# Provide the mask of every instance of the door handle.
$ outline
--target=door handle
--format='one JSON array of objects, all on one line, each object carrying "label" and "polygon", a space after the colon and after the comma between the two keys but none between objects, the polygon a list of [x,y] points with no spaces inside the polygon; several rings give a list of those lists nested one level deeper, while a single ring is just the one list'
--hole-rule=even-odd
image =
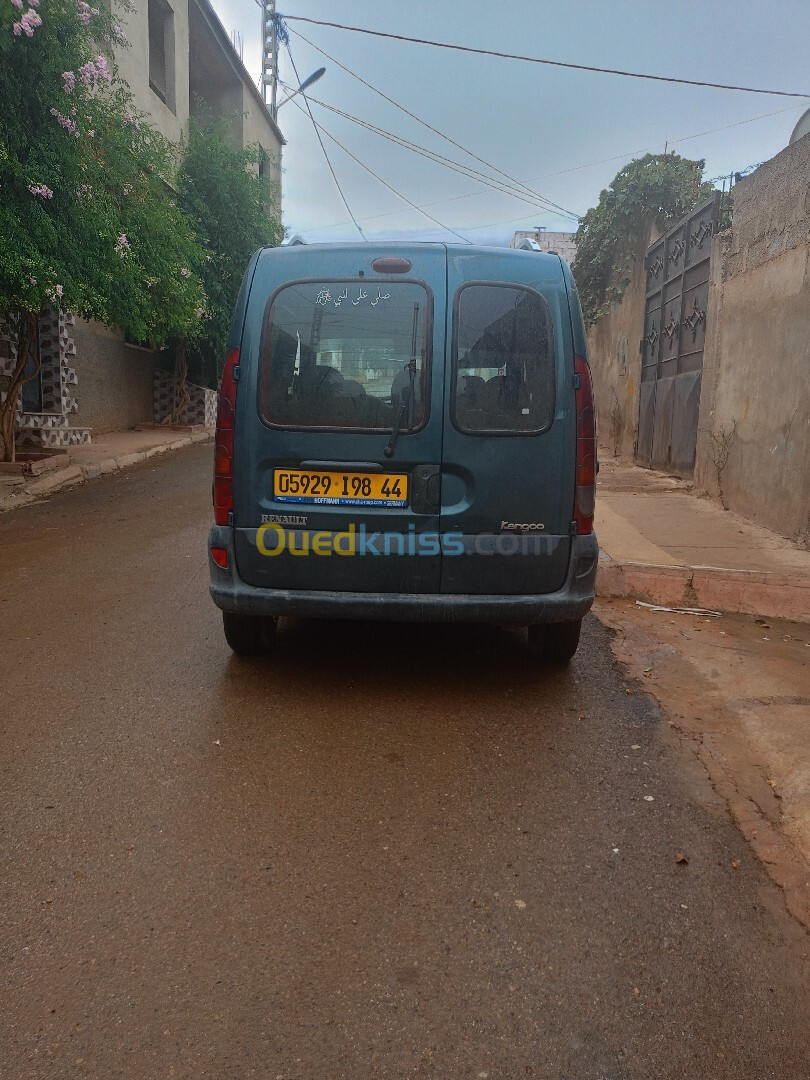
[{"label": "door handle", "polygon": [[440,511],[440,496],[441,466],[434,464],[418,465],[411,475],[411,508],[414,513],[426,515],[438,515]]}]

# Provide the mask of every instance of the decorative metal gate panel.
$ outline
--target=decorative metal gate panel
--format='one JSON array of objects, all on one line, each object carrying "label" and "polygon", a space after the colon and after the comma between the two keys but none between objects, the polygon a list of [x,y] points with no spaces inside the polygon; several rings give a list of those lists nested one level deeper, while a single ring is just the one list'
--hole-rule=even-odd
[{"label": "decorative metal gate panel", "polygon": [[719,192],[649,248],[646,258],[646,295],[638,439],[636,455],[638,463],[647,467],[689,474],[694,468],[710,270],[711,239],[717,227],[720,198]]}]

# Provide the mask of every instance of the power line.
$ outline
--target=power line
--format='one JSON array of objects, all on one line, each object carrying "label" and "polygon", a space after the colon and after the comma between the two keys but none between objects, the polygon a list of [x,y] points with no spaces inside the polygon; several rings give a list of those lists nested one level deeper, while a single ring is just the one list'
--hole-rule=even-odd
[{"label": "power line", "polygon": [[[465,243],[472,244],[470,240],[435,218],[405,196],[381,177],[349,150],[333,135],[324,127],[315,121],[310,110],[309,114],[314,125],[336,144],[350,157],[366,171],[411,207],[436,224],[442,229],[453,234]],[[305,111],[295,99],[294,104],[303,112]]]},{"label": "power line", "polygon": [[669,83],[758,94],[803,98],[810,98],[810,93],[791,92],[717,83],[615,69],[558,61],[518,54],[513,54],[412,37],[293,15],[282,15],[284,21],[296,21],[410,43],[432,46],[455,51],[589,72],[615,75],[625,77]]},{"label": "power line", "polygon": [[297,31],[290,31],[309,45],[330,61],[388,102],[426,128],[492,171],[504,177],[514,184],[524,189],[533,196],[566,213],[571,213],[540,194],[534,191],[525,184],[486,160],[480,157],[446,134],[433,126],[367,81]]},{"label": "power line", "polygon": [[521,192],[477,170],[472,169],[401,137],[315,98],[310,96],[309,100],[334,113],[380,136],[451,170],[478,181],[498,192],[507,194],[538,209],[546,211],[552,208],[559,210],[570,219],[579,222],[580,216],[557,205],[541,196],[529,197]]},{"label": "power line", "polygon": [[[306,110],[315,129],[315,133],[318,139],[329,169],[335,184],[345,206],[354,224],[363,240],[367,241],[362,229],[352,211],[341,187],[318,129],[318,125],[313,117],[311,109],[305,95]],[[287,49],[296,79],[300,84],[300,80],[289,45],[289,40],[287,43]],[[300,104],[296,101],[296,105]]]},{"label": "power line", "polygon": [[[670,140],[670,145],[698,138],[788,112],[792,112],[801,107],[794,104],[786,108],[738,121],[688,136]],[[648,146],[623,153],[534,178],[530,183],[563,175],[619,160],[623,160],[644,152],[648,152],[652,149]],[[482,225],[466,227],[467,232],[525,220],[525,215]],[[484,192],[473,192],[437,201],[427,205],[434,206],[481,196]],[[391,216],[395,211],[367,217],[362,220],[368,222]],[[342,222],[320,227],[322,230],[342,227],[347,222]],[[563,218],[561,214],[553,214],[549,216]]]}]

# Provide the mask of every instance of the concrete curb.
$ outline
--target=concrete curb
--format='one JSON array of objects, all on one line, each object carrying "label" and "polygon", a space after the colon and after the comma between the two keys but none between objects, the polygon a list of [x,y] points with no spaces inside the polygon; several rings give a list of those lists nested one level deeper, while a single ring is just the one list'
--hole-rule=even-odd
[{"label": "concrete curb", "polygon": [[599,597],[636,599],[669,607],[699,607],[726,612],[763,616],[810,623],[810,578],[765,572],[708,567],[690,567],[614,561],[608,557],[600,558],[597,575],[596,592]]},{"label": "concrete curb", "polygon": [[140,451],[101,459],[85,464],[71,463],[62,468],[41,476],[17,487],[13,493],[0,499],[0,512],[10,511],[34,503],[45,497],[95,478],[142,462],[157,455],[176,450],[196,443],[212,441],[214,436],[206,430]]}]

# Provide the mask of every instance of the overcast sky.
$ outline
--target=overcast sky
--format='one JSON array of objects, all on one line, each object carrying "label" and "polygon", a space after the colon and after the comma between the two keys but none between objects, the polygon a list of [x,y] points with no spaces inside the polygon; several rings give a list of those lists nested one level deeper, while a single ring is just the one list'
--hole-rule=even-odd
[{"label": "overcast sky", "polygon": [[[322,65],[328,72],[309,92],[312,97],[431,150],[482,171],[487,169],[411,119],[321,54],[314,45],[465,148],[567,210],[583,215],[625,162],[645,152],[663,152],[665,144],[685,156],[705,158],[707,178],[748,168],[774,155],[787,144],[794,125],[810,102],[810,0],[496,0],[289,0],[277,0],[280,12],[412,36],[557,60],[710,81],[807,93],[805,100],[658,83],[459,53],[290,21],[292,55],[302,80]],[[514,231],[544,225],[550,230],[575,230],[576,222],[428,161],[313,103],[314,118],[386,182],[443,224],[478,244],[508,245]],[[279,123],[287,142],[283,152],[283,221],[291,233],[299,233],[311,242],[361,239],[333,182],[309,118],[289,101],[279,112]],[[324,135],[325,146],[352,212],[369,239],[454,240],[453,236],[390,191]],[[258,79],[260,72],[260,12],[255,0],[212,0],[227,30],[241,33],[246,67]],[[282,55],[281,77],[297,86],[288,55]]]}]

